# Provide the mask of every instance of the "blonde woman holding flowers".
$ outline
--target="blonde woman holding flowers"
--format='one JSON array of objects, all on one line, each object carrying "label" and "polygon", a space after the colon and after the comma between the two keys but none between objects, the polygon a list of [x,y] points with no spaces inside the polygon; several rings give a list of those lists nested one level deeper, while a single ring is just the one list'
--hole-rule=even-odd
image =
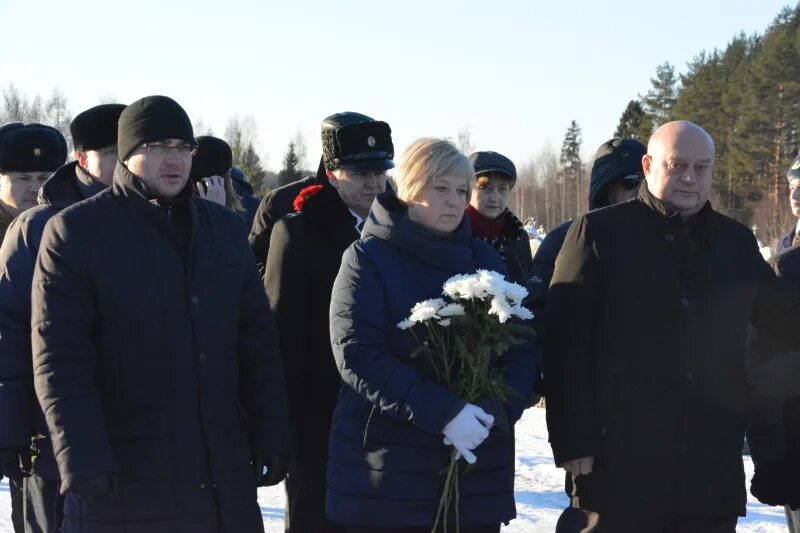
[{"label": "blonde woman holding flowers", "polygon": [[420,355],[419,340],[424,340],[424,328],[398,328],[416,302],[441,296],[444,282],[456,274],[471,274],[480,269],[505,273],[502,259],[489,245],[472,237],[464,212],[476,176],[468,159],[447,141],[426,138],[409,145],[396,172],[397,194],[390,190],[376,198],[360,239],[346,251],[333,289],[330,314],[332,348],[343,382],[332,424],[328,473],[327,513],[330,520],[348,525],[348,533],[403,533],[430,532],[436,520],[444,480],[441,473],[447,468],[454,448],[473,466],[460,477],[458,515],[461,533],[499,533],[500,525],[515,518],[513,425],[523,412],[538,368],[538,356],[533,341],[514,346],[499,361],[514,396],[504,403],[489,399],[468,403],[438,383],[428,359]]}]

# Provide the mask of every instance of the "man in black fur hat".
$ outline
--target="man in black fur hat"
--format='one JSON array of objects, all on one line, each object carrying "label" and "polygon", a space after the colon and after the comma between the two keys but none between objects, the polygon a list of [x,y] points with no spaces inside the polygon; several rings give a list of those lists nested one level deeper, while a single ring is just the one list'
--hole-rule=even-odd
[{"label": "man in black fur hat", "polygon": [[65,162],[67,155],[66,141],[61,133],[54,128],[36,123],[24,124],[20,122],[13,122],[0,126],[0,244],[2,242],[6,231],[12,220],[25,210],[35,206],[39,189],[50,174]]},{"label": "man in black fur hat", "polygon": [[392,160],[394,152],[389,125],[357,113],[345,112],[327,117],[322,124],[323,160],[315,182],[298,191],[292,203],[295,212],[278,221],[272,230],[266,267],[265,285],[278,325],[287,384],[292,434],[292,456],[286,482],[287,501],[285,528],[286,533],[325,532],[344,532],[344,527],[328,521],[325,514],[326,478],[329,433],[340,382],[330,344],[328,315],[332,288],[345,249],[358,238],[362,222],[368,216],[373,199],[386,188],[386,171],[394,166]]},{"label": "man in black fur hat", "polygon": [[125,106],[120,104],[104,104],[89,109],[76,116],[69,127],[76,150],[75,160],[60,167],[42,186],[38,206],[26,211],[16,219],[7,232],[7,238],[0,252],[0,390],[4,391],[0,398],[0,452],[15,462],[30,462],[31,449],[34,456],[30,476],[24,479],[24,521],[29,532],[46,533],[56,531],[57,520],[55,516],[59,486],[58,473],[46,424],[33,392],[30,337],[31,285],[37,252],[45,225],[49,219],[66,207],[90,197],[111,185],[117,155],[117,121]]},{"label": "man in black fur hat", "polygon": [[[62,134],[52,127],[34,123],[26,124],[14,122],[0,126],[0,244],[4,241],[4,237],[14,218],[24,211],[36,205],[38,192],[43,183],[66,159],[66,142]],[[26,449],[30,441],[29,435],[25,443],[10,442],[1,430],[11,427],[14,432],[25,432],[27,428],[20,424],[16,412],[25,410],[25,404],[16,404],[18,388],[3,382],[0,377],[0,477],[4,474],[9,478],[12,501],[12,521],[16,532],[23,532],[23,499],[22,495],[23,477],[22,469],[29,470],[30,456]],[[0,353],[5,354],[5,340],[0,336]],[[5,361],[0,360],[0,376],[7,368]],[[0,270],[0,279],[7,282],[6,278]],[[19,377],[15,370],[13,376],[15,382]],[[29,332],[29,323],[23,327]],[[24,369],[30,366],[30,357]],[[4,298],[0,305],[8,303]],[[31,395],[23,395],[27,401]]]}]

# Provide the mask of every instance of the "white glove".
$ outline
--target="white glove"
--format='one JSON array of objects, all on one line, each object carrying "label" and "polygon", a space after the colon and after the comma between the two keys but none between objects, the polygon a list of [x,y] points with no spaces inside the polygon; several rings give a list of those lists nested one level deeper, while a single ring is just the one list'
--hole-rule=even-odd
[{"label": "white glove", "polygon": [[468,403],[443,429],[444,439],[445,444],[452,444],[468,463],[474,464],[477,459],[471,451],[479,446],[489,436],[489,430],[494,422],[494,418],[479,407]]}]

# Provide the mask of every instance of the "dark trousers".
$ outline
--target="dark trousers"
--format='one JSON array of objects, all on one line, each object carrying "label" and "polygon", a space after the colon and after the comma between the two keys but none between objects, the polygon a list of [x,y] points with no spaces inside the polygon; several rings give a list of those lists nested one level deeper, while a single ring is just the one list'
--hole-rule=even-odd
[{"label": "dark trousers", "polygon": [[286,500],[286,509],[284,521],[285,533],[346,533],[346,527],[332,522],[327,519],[325,510],[326,500],[326,474],[327,466],[324,455],[321,462],[318,457],[311,459],[291,460],[285,482]]},{"label": "dark trousers", "polygon": [[61,502],[59,494],[59,482],[55,480],[47,480],[35,475],[24,479],[24,507],[25,533],[56,533],[59,529],[61,513],[59,507]]},{"label": "dark trousers", "polygon": [[17,483],[16,481],[9,479],[9,484],[11,499],[11,504],[12,512],[11,516],[14,533],[24,533],[23,504],[23,494],[22,483]]},{"label": "dark trousers", "polygon": [[679,515],[662,515],[651,513],[635,513],[618,514],[605,512],[601,513],[597,531],[601,533],[640,533],[644,532],[653,533],[735,533],[738,516],[733,516]]},{"label": "dark trousers", "polygon": [[[346,533],[430,533],[431,527],[398,527],[376,527],[350,526],[346,529]],[[474,526],[460,526],[460,533],[500,533],[500,524],[496,525]],[[451,531],[455,531],[455,526],[452,528],[447,528]]]}]

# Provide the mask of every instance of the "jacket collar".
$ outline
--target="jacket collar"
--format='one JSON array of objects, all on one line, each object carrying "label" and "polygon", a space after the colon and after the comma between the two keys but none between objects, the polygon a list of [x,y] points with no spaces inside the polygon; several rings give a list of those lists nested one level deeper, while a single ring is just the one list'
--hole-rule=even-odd
[{"label": "jacket collar", "polygon": [[[659,215],[678,221],[684,221],[679,213],[665,204],[651,193],[645,182],[640,188],[637,200],[650,210]],[[705,220],[713,209],[709,200],[708,200],[697,214],[687,218],[685,222],[690,223],[694,220]]]},{"label": "jacket collar", "polygon": [[363,237],[371,236],[384,240],[424,263],[433,265],[454,272],[460,271],[465,264],[473,264],[475,252],[474,246],[477,241],[473,239],[468,219],[465,215],[455,231],[450,234],[438,234],[410,220],[407,213],[407,208],[396,196],[395,192],[389,187],[386,192],[378,196],[373,203],[371,211],[364,225]]}]

